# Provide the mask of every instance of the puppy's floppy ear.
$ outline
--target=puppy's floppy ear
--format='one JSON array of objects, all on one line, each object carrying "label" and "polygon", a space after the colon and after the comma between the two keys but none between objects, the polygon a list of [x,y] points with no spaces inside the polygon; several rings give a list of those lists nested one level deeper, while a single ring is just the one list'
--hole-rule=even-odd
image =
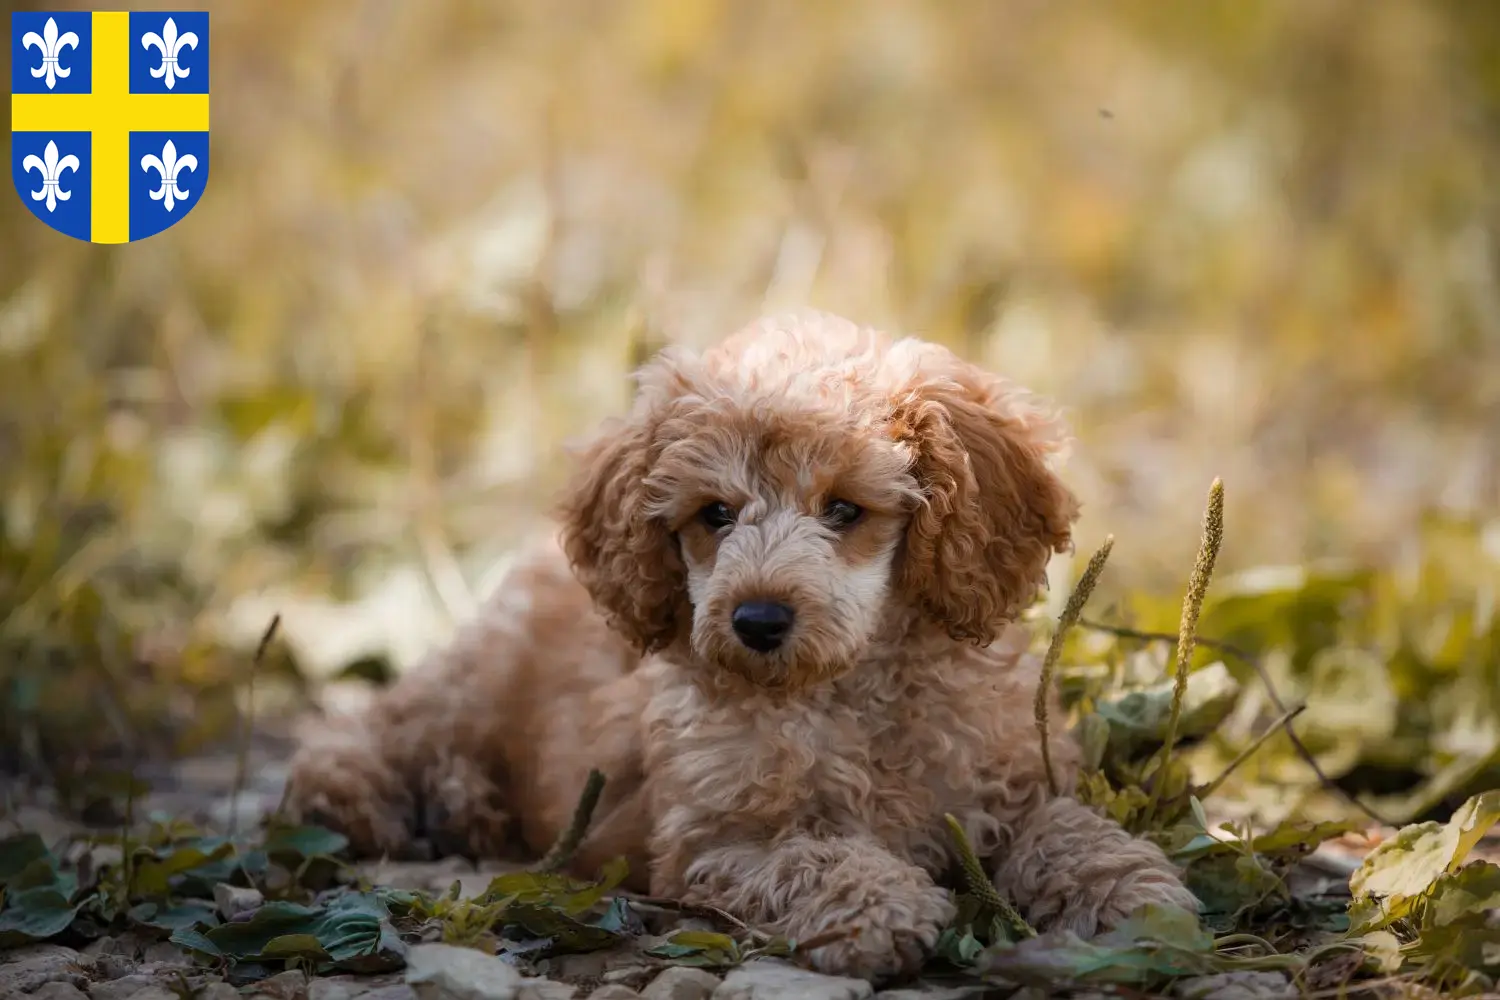
[{"label": "puppy's floppy ear", "polygon": [[642,406],[632,418],[606,431],[587,448],[560,505],[561,543],[576,575],[612,627],[644,653],[669,645],[691,613],[687,606],[686,575],[676,544],[666,525],[647,514],[646,479],[651,464],[654,421]]},{"label": "puppy's floppy ear", "polygon": [[924,373],[896,402],[893,428],[915,451],[912,471],[927,501],[914,512],[905,541],[900,582],[909,600],[957,639],[988,643],[1034,599],[1052,552],[1068,549],[1079,507],[1075,497],[1046,464],[1048,454],[1059,449],[1058,430],[1043,413],[1028,407],[1024,392],[949,355],[941,371]]}]

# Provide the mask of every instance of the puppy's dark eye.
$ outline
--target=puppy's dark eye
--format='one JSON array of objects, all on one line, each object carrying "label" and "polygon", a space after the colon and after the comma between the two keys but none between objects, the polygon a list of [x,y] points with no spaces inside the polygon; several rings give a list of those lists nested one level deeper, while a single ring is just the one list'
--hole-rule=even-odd
[{"label": "puppy's dark eye", "polygon": [[862,508],[851,502],[840,499],[833,499],[826,505],[823,514],[823,520],[832,527],[839,529],[844,529],[852,526],[859,521],[864,512]]},{"label": "puppy's dark eye", "polygon": [[713,531],[729,526],[735,523],[737,515],[733,508],[722,502],[714,502],[702,507],[697,516],[701,523]]}]

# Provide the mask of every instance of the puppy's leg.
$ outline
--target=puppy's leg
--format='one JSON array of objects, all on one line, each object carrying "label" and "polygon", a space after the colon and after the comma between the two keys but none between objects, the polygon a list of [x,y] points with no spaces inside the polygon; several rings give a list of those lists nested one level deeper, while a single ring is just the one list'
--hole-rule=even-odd
[{"label": "puppy's leg", "polygon": [[483,618],[465,627],[450,646],[436,649],[391,688],[381,693],[357,720],[330,723],[309,732],[290,769],[285,808],[290,817],[317,821],[350,837],[352,851],[359,856],[408,855],[417,836],[427,836],[437,852],[491,857],[505,838],[509,819],[500,807],[500,794],[488,768],[504,766],[499,753],[486,754],[487,706],[504,703],[496,690],[509,676],[502,668],[484,669],[483,656],[496,637]]},{"label": "puppy's leg", "polygon": [[916,970],[956,911],[950,896],[927,872],[899,858],[873,840],[849,837],[816,837],[797,833],[768,845],[743,842],[706,850],[689,861],[680,879],[653,878],[653,892],[680,890],[686,902],[717,907],[800,942],[827,933],[848,932],[808,953],[812,965],[822,972],[874,980]]},{"label": "puppy's leg", "polygon": [[304,743],[291,760],[282,812],[294,822],[313,823],[343,832],[349,839],[352,851],[359,856],[404,855],[411,842],[412,797],[406,783],[384,755],[377,739],[357,723],[330,727]]},{"label": "puppy's leg", "polygon": [[1184,885],[1180,874],[1157,845],[1129,835],[1122,827],[1071,798],[1059,797],[1040,802],[1019,817],[1005,817],[1001,823],[1012,827],[1014,834],[997,852],[994,885],[1018,905],[1030,921],[1040,929],[1064,928],[1086,937],[1119,924],[1128,914],[1145,904],[1171,905],[1197,912],[1200,903]]}]

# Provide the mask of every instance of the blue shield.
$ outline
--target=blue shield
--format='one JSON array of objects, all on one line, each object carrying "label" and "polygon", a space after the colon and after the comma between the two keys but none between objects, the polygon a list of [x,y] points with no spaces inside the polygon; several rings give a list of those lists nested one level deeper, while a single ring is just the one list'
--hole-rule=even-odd
[{"label": "blue shield", "polygon": [[12,172],[17,193],[33,215],[61,233],[95,243],[124,243],[155,235],[185,218],[204,196],[209,168],[209,14],[205,11],[155,11],[151,12],[28,12],[11,14]]}]

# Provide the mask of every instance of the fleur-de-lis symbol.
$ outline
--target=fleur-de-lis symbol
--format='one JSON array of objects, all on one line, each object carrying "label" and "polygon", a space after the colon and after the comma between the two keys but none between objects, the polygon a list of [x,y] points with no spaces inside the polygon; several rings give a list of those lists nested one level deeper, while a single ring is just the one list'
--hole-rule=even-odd
[{"label": "fleur-de-lis symbol", "polygon": [[161,176],[161,188],[148,193],[153,200],[164,201],[164,207],[169,212],[173,211],[176,202],[186,200],[190,193],[180,187],[178,180],[181,171],[195,170],[198,164],[195,155],[185,154],[179,158],[174,142],[167,139],[160,157],[149,153],[141,159],[141,166],[144,171],[156,170]]},{"label": "fleur-de-lis symbol", "polygon": [[163,78],[167,90],[172,90],[176,79],[189,77],[190,69],[179,65],[179,56],[184,48],[196,48],[198,41],[196,34],[191,31],[178,35],[175,20],[169,17],[166,21],[161,36],[151,31],[142,36],[143,48],[157,47],[161,54],[161,65],[150,70],[151,77],[159,79]]},{"label": "fleur-de-lis symbol", "polygon": [[26,156],[22,162],[23,174],[36,170],[42,177],[42,189],[30,192],[34,201],[45,201],[49,213],[55,211],[58,201],[68,201],[73,192],[62,190],[60,185],[63,171],[69,170],[78,171],[80,162],[77,156],[70,154],[59,158],[57,144],[49,140],[44,150],[44,157],[39,157],[33,154]]},{"label": "fleur-de-lis symbol", "polygon": [[57,79],[70,77],[72,68],[64,68],[59,61],[64,49],[70,47],[76,50],[80,44],[79,36],[71,30],[59,36],[55,18],[49,17],[44,25],[42,34],[32,31],[25,33],[22,38],[23,51],[34,46],[42,52],[42,65],[31,69],[32,78],[45,78],[46,85],[49,90],[54,89]]}]

